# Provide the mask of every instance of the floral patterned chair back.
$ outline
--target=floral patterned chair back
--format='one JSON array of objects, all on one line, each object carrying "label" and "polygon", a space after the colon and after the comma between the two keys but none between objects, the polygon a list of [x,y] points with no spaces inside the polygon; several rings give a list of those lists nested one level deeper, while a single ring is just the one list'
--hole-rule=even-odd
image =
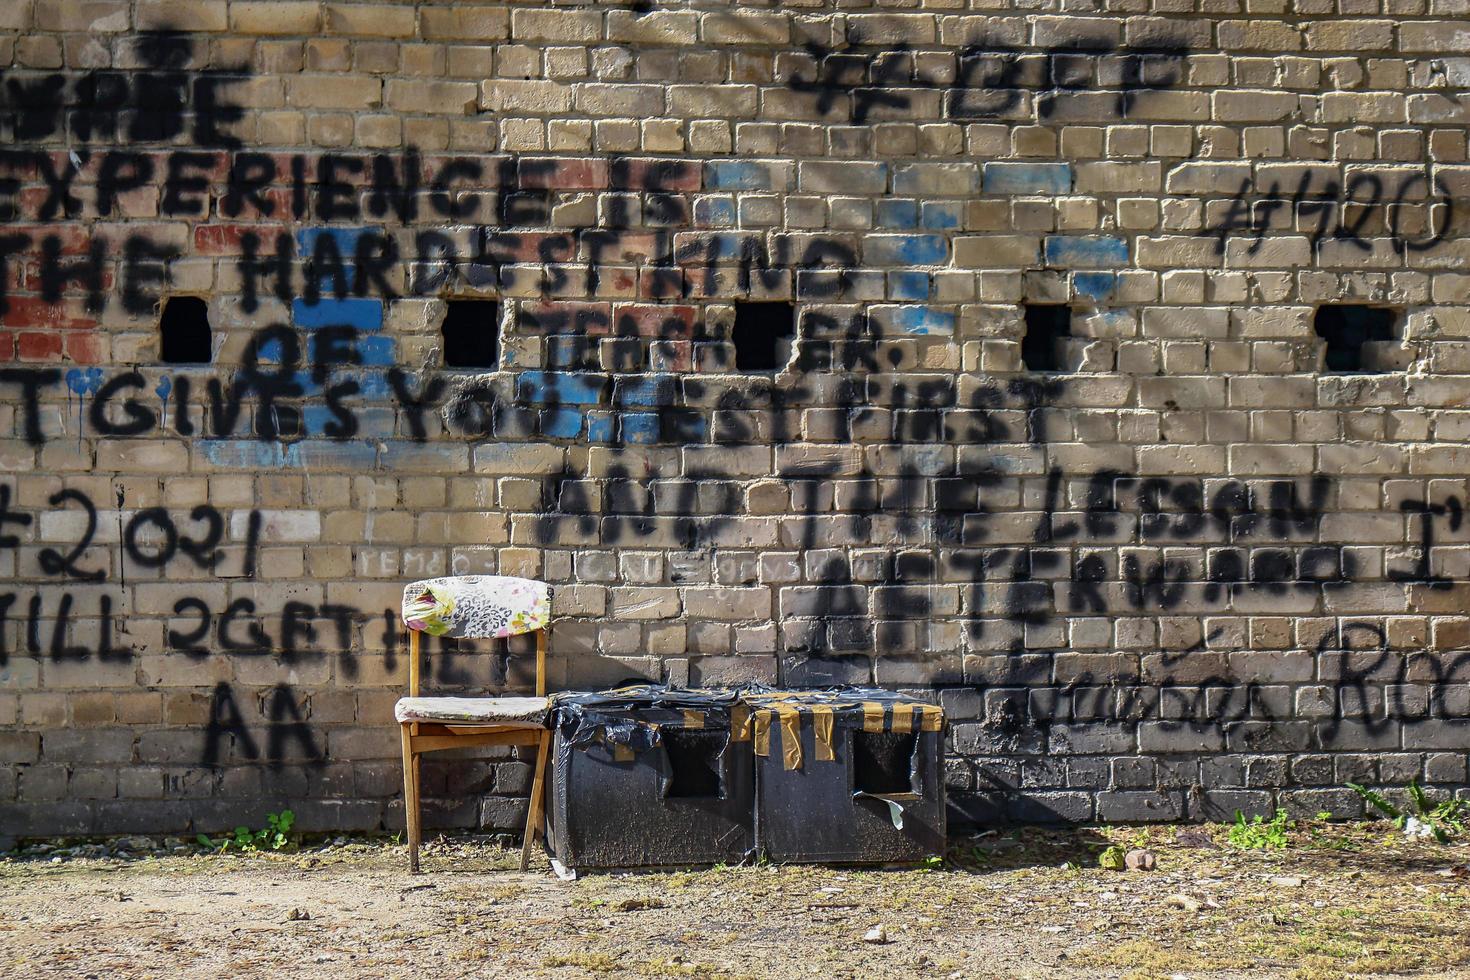
[{"label": "floral patterned chair back", "polygon": [[[551,619],[551,587],[544,582],[511,576],[469,575],[436,578],[413,582],[405,587],[402,608],[405,624],[409,630],[433,636],[486,639],[499,639],[545,630]],[[545,694],[544,642],[538,637],[536,676],[536,694]],[[410,676],[410,695],[418,696],[418,658],[416,642]]]}]

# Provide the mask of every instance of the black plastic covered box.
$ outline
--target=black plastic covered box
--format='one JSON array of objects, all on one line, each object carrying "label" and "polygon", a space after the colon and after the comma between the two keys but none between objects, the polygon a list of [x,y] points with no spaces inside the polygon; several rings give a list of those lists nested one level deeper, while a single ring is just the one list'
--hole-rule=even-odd
[{"label": "black plastic covered box", "polygon": [[740,862],[753,851],[754,785],[750,744],[731,741],[731,714],[740,710],[734,691],[675,690],[650,684],[603,692],[557,695],[552,712],[554,738],[547,839],[553,855],[566,868],[581,869],[682,866]]},{"label": "black plastic covered box", "polygon": [[772,861],[846,863],[905,863],[945,853],[944,718],[940,708],[878,689],[846,688],[833,690],[790,692],[746,690],[741,697],[748,710],[756,773],[756,847]]}]

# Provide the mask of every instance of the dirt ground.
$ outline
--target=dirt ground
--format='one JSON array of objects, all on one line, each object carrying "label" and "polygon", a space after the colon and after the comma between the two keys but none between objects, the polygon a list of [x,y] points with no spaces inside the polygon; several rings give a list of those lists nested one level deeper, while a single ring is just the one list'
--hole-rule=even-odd
[{"label": "dirt ground", "polygon": [[[1387,826],[1302,822],[1280,852],[1241,851],[1229,845],[1224,827],[1095,828],[1068,831],[1016,830],[956,841],[942,867],[894,870],[759,865],[665,873],[597,874],[562,882],[541,858],[526,875],[516,871],[516,854],[484,839],[448,838],[428,847],[424,875],[408,875],[404,847],[386,841],[308,842],[290,853],[182,854],[124,859],[32,855],[0,859],[0,976],[129,978],[218,977],[838,977],[1277,977],[1470,976],[1470,846],[1407,840]],[[1158,860],[1154,871],[1100,869],[1098,853],[1111,843],[1148,848]]]}]

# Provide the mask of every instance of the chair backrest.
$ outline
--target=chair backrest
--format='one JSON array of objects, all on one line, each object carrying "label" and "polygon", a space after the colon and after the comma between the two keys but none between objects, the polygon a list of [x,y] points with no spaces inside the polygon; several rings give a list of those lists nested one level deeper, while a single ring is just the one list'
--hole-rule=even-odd
[{"label": "chair backrest", "polygon": [[438,636],[489,639],[506,638],[532,632],[537,634],[535,685],[537,695],[545,695],[545,663],[548,629],[551,619],[551,589],[548,584],[534,580],[505,576],[470,575],[444,577],[413,582],[405,587],[402,608],[404,621],[410,636],[410,696],[418,696],[420,683],[420,633]]}]

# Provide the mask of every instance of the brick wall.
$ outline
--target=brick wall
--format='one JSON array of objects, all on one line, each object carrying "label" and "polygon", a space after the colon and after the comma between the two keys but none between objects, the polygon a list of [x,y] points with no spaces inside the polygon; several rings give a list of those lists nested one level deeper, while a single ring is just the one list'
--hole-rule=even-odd
[{"label": "brick wall", "polygon": [[[965,820],[1203,818],[1274,807],[1357,813],[1345,780],[1466,792],[1470,718],[1470,524],[1465,520],[1470,384],[1466,98],[1470,44],[1456,0],[1111,0],[1086,11],[994,0],[586,3],[0,0],[0,830],[22,834],[220,829],[287,803],[310,829],[397,826],[399,773],[391,706],[406,680],[397,598],[405,579],[493,571],[554,582],[553,685],[590,687],[637,676],[683,684],[873,682],[939,699],[952,719],[951,797]],[[432,824],[515,827],[529,767],[510,755],[425,767]],[[432,645],[430,678],[445,690],[500,690],[527,682],[526,648]]]}]

